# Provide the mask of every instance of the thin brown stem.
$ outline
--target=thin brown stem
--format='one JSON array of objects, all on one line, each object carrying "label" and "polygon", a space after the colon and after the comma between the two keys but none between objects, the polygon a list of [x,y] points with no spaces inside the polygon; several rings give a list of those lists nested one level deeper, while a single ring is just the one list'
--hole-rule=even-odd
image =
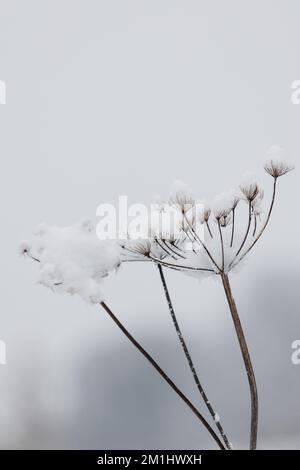
[{"label": "thin brown stem", "polygon": [[224,258],[224,245],[222,231],[220,221],[220,219],[218,219],[217,222],[218,222],[218,226],[220,237],[221,246],[222,256],[222,273],[224,270],[225,261]]},{"label": "thin brown stem", "polygon": [[122,259],[122,263],[135,262],[149,262],[152,260],[146,259],[141,259],[135,258],[137,259]]},{"label": "thin brown stem", "polygon": [[187,236],[191,243],[193,253],[196,254],[197,252],[195,248],[194,247],[195,238],[194,237],[192,233],[191,235],[189,228],[186,232]]},{"label": "thin brown stem", "polygon": [[221,270],[210,253],[206,246],[201,239],[197,234],[191,225],[187,218],[185,214],[184,213],[184,217],[194,238],[204,249],[206,253],[210,259],[219,271]]},{"label": "thin brown stem", "polygon": [[221,277],[224,289],[230,310],[241,351],[247,375],[250,390],[251,404],[251,416],[250,439],[250,450],[255,450],[257,443],[258,414],[258,395],[255,377],[248,348],[236,305],[232,292],[228,276],[222,272]]},{"label": "thin brown stem", "polygon": [[[176,260],[175,256],[169,253],[171,252],[165,247],[160,242],[156,237],[155,240],[156,242],[162,250],[167,256],[171,256],[172,258]],[[162,242],[163,244],[163,241]]]},{"label": "thin brown stem", "polygon": [[35,262],[39,262],[40,264],[40,259],[39,259],[32,255],[30,251],[28,250],[27,250],[23,253],[26,255],[31,259],[35,261]]},{"label": "thin brown stem", "polygon": [[169,291],[166,280],[164,274],[162,266],[158,264],[157,266],[159,271],[160,277],[163,287],[168,306],[172,321],[176,331],[179,340],[185,355],[194,380],[202,398],[219,431],[222,438],[227,448],[227,449],[231,449],[230,443],[218,418],[217,414],[214,410],[201,384],[199,377],[197,373],[189,351],[178,322],[173,306]]},{"label": "thin brown stem", "polygon": [[254,214],[254,228],[252,236],[254,237],[256,233],[257,227],[257,216],[258,215]]},{"label": "thin brown stem", "polygon": [[123,246],[120,247],[125,251],[129,251],[128,252],[133,254],[134,255],[138,257],[142,256],[146,256],[144,255],[140,252],[133,249],[131,249],[123,245]]},{"label": "thin brown stem", "polygon": [[[180,253],[177,252],[180,251],[182,252],[182,250],[180,250],[174,245],[171,244],[173,243],[168,242],[168,244],[166,240],[165,239],[164,243],[168,249],[178,257],[178,256],[183,259],[186,259],[186,257]],[[177,250],[179,251],[176,251]]]},{"label": "thin brown stem", "polygon": [[176,385],[158,364],[152,357],[141,345],[129,332],[116,316],[114,314],[105,302],[101,302],[101,305],[106,312],[118,327],[125,335],[127,338],[147,360],[155,369],[159,374],[191,410],[204,426],[215,441],[218,445],[221,450],[226,450],[222,442],[214,431],[209,424],[202,415],[186,396]]},{"label": "thin brown stem", "polygon": [[206,222],[206,226],[210,235],[211,238],[213,238],[213,237],[209,224],[207,220],[206,220],[205,224]]},{"label": "thin brown stem", "polygon": [[254,241],[252,243],[242,256],[240,258],[238,261],[241,261],[248,253],[254,246],[260,238],[267,226],[269,222],[272,212],[275,200],[276,192],[276,190],[277,178],[274,178],[273,189],[272,198],[268,214],[266,220],[258,234]]},{"label": "thin brown stem", "polygon": [[170,244],[179,251],[179,252],[184,253],[184,250],[178,246],[178,242],[179,243],[182,241],[178,239],[179,240],[177,240],[173,242],[169,242],[169,244]]},{"label": "thin brown stem", "polygon": [[245,244],[248,237],[248,236],[250,229],[252,216],[251,212],[252,208],[251,205],[251,201],[249,201],[248,204],[249,204],[248,221],[246,232],[243,240],[238,251],[237,252],[235,256],[235,258],[237,257],[243,248]]},{"label": "thin brown stem", "polygon": [[234,246],[233,245],[234,236],[235,222],[235,208],[233,208],[232,211],[232,225],[231,238],[230,247]]},{"label": "thin brown stem", "polygon": [[164,261],[152,256],[153,255],[149,255],[149,258],[153,261],[164,266],[169,267],[178,268],[182,270],[201,271],[214,273],[214,270],[207,268],[199,268],[187,266],[179,265],[171,263]]}]

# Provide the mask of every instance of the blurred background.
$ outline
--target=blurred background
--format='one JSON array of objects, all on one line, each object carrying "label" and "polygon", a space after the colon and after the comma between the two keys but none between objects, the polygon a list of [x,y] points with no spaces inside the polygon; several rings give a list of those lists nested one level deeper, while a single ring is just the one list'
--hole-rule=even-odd
[{"label": "blurred background", "polygon": [[[300,3],[296,0],[255,0],[244,2],[236,0],[43,0],[0,0],[0,78],[7,86],[6,105],[0,105],[0,146],[2,167],[0,181],[2,239],[0,339],[6,342],[7,365],[0,365],[0,447],[23,449],[166,449],[215,448],[215,444],[176,395],[135,350],[100,308],[85,305],[79,298],[58,296],[35,284],[36,265],[18,257],[17,246],[41,222],[66,226],[88,216],[94,220],[100,202],[117,203],[118,195],[127,195],[130,203],[151,203],[155,195],[167,193],[174,178],[183,180],[201,197],[208,197],[237,185],[245,170],[256,172],[266,189],[266,204],[270,197],[272,181],[262,170],[266,150],[274,143],[287,148],[296,164],[300,150],[300,107],[291,103],[291,83],[300,78]],[[300,448],[300,367],[291,363],[291,343],[300,337],[299,302],[299,182],[297,170],[279,181],[279,195],[270,226],[242,271],[231,280],[256,372],[260,402],[259,449]],[[235,448],[247,448],[249,431],[249,396],[246,376],[225,297],[219,282],[208,280],[202,282],[169,270],[166,274],[177,315],[204,385]],[[129,263],[106,282],[106,299],[118,316],[206,415],[173,329],[155,266]]]}]

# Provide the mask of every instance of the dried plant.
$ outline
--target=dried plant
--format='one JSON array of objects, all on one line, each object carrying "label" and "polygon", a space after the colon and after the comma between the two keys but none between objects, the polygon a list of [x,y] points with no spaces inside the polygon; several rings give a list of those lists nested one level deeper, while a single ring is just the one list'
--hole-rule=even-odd
[{"label": "dried plant", "polygon": [[[85,222],[74,226],[61,228],[48,226],[44,226],[42,231],[38,228],[33,244],[25,242],[20,244],[19,253],[35,261],[40,266],[38,281],[53,291],[79,295],[86,301],[95,304],[100,304],[109,316],[127,338],[146,359],[190,409],[215,441],[220,449],[226,449],[222,441],[201,413],[161,367],[157,362],[130,333],[112,311],[104,300],[102,288],[102,282],[109,272],[119,268],[121,261],[118,246],[113,243],[101,241],[97,238],[94,230],[87,227]],[[135,242],[135,250],[128,249],[131,254],[137,254],[148,257],[151,244],[148,240]]]},{"label": "dried plant", "polygon": [[[251,408],[250,441],[249,449],[257,449],[258,413],[258,395],[254,372],[245,336],[232,290],[229,277],[230,273],[235,272],[263,234],[270,220],[275,200],[278,178],[292,170],[293,166],[286,163],[283,159],[283,150],[277,147],[272,147],[269,152],[269,158],[264,167],[266,172],[273,177],[273,190],[270,204],[265,217],[263,215],[264,190],[254,177],[248,174],[244,177],[237,190],[233,190],[219,195],[210,203],[199,203],[185,186],[178,184],[166,203],[162,204],[160,211],[165,218],[172,217],[176,211],[176,223],[172,230],[166,231],[164,226],[150,228],[149,239],[129,240],[119,245],[98,240],[93,229],[89,223],[83,222],[75,226],[62,228],[42,226],[36,233],[34,245],[22,244],[20,251],[40,264],[39,282],[56,291],[78,294],[85,300],[100,304],[118,327],[192,411],[202,423],[221,449],[232,449],[230,442],[201,382],[176,315],[165,276],[164,268],[175,270],[199,278],[212,276],[220,279],[230,311],[241,352],[249,384]],[[198,410],[145,350],[128,331],[103,300],[102,279],[125,262],[145,261],[154,264],[157,268],[172,321],[197,388],[212,418],[219,436]]]},{"label": "dried plant", "polygon": [[[231,191],[217,196],[209,208],[206,204],[200,221],[206,225],[207,235],[202,238],[193,224],[194,219],[189,218],[189,212],[194,211],[192,206],[189,211],[181,210],[183,220],[182,229],[185,235],[180,239],[185,241],[180,245],[180,257],[173,253],[171,257],[165,248],[162,257],[153,256],[152,251],[147,255],[148,259],[162,266],[198,276],[216,275],[220,277],[226,296],[240,347],[249,383],[251,404],[250,449],[255,449],[257,445],[258,411],[258,396],[256,382],[250,355],[229,280],[229,273],[237,267],[258,241],[269,223],[274,204],[278,178],[292,170],[293,166],[286,163],[282,160],[282,149],[272,147],[269,153],[269,158],[264,167],[266,172],[273,177],[273,191],[269,208],[265,219],[261,218],[262,211],[261,206],[264,195],[264,191],[252,175],[247,174],[239,186],[240,194],[236,191]],[[236,233],[236,209],[240,200],[245,201],[248,213],[245,232]],[[185,240],[192,240],[197,247],[192,250],[186,248]],[[185,198],[181,190],[180,201],[190,200],[189,194]],[[208,223],[213,219],[218,230],[213,230],[213,225]],[[173,195],[170,199],[170,204],[177,200]],[[162,241],[157,241],[162,248]]]}]

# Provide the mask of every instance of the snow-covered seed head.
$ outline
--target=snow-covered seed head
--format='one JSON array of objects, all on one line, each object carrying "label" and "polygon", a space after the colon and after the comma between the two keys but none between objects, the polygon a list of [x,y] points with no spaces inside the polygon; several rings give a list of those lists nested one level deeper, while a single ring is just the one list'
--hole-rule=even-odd
[{"label": "snow-covered seed head", "polygon": [[191,227],[194,228],[195,228],[196,223],[197,219],[197,210],[197,206],[195,205],[191,207],[190,208],[190,209],[186,211],[184,216],[182,216],[181,225],[183,231],[188,231]]},{"label": "snow-covered seed head", "polygon": [[18,247],[18,252],[20,256],[23,256],[29,253],[31,248],[29,244],[25,241],[23,242],[21,242]]},{"label": "snow-covered seed head", "polygon": [[233,189],[229,191],[229,194],[231,198],[231,202],[232,210],[235,210],[241,198],[238,192],[238,190],[234,189]]},{"label": "snow-covered seed head", "polygon": [[233,206],[233,202],[230,193],[223,193],[217,196],[216,196],[212,204],[212,209],[216,220],[218,221],[223,218],[225,219],[229,215],[232,210]]},{"label": "snow-covered seed head", "polygon": [[251,202],[256,198],[259,193],[260,189],[258,184],[256,180],[254,178],[252,174],[246,174],[243,179],[239,187],[242,193],[246,199],[250,202]]},{"label": "snow-covered seed head", "polygon": [[217,219],[220,224],[220,226],[224,228],[228,226],[231,222],[231,214],[227,214],[229,215],[225,215],[218,219]]},{"label": "snow-covered seed head", "polygon": [[291,171],[295,168],[293,165],[289,165],[282,162],[275,162],[274,160],[270,160],[270,161],[266,163],[264,167],[265,171],[273,177],[276,178],[282,176]]},{"label": "snow-covered seed head", "polygon": [[228,212],[220,209],[216,211],[214,211],[215,219],[218,221],[222,218],[226,217],[228,214]]},{"label": "snow-covered seed head", "polygon": [[261,204],[264,197],[264,190],[261,188],[260,188],[254,200],[251,201],[251,205],[253,212],[258,214],[262,212],[261,208]]},{"label": "snow-covered seed head", "polygon": [[272,146],[267,153],[269,158],[266,162],[264,166],[265,171],[270,175],[275,178],[277,178],[284,175],[295,168],[294,165],[287,163],[285,159],[286,155],[286,151],[278,146]]},{"label": "snow-covered seed head", "polygon": [[195,203],[195,199],[194,198],[188,189],[185,184],[179,181],[176,181],[173,186],[174,188],[173,194],[170,197],[169,201],[171,205],[173,205],[179,209],[182,213],[182,214],[186,214],[193,207]]},{"label": "snow-covered seed head", "polygon": [[131,250],[137,253],[138,254],[145,256],[149,256],[151,252],[151,248],[152,248],[150,240],[139,240],[137,241],[131,245]]},{"label": "snow-covered seed head", "polygon": [[200,217],[200,221],[201,223],[205,223],[208,222],[209,219],[211,214],[211,208],[207,205],[205,203],[203,210],[203,211]]}]

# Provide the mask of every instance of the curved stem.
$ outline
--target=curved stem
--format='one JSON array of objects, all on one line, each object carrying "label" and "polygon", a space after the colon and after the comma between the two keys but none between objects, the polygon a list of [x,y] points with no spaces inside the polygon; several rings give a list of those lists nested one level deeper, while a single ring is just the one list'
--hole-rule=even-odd
[{"label": "curved stem", "polygon": [[204,426],[215,441],[218,445],[221,450],[226,450],[223,444],[217,435],[206,420],[191,402],[169,377],[161,368],[158,364],[133,336],[129,332],[106,304],[105,302],[101,302],[100,306],[101,305],[106,312],[111,318],[118,327],[125,335],[127,338],[147,360],[175,392],[185,403],[191,410]]},{"label": "curved stem", "polygon": [[170,256],[176,260],[178,258],[173,257],[175,256],[171,254],[173,253],[170,254],[170,251],[166,250],[168,249],[166,248],[162,245],[161,244],[157,238],[155,238],[155,240],[158,245],[167,256]]},{"label": "curved stem", "polygon": [[276,192],[276,188],[277,178],[274,178],[273,189],[272,198],[269,210],[268,215],[265,222],[262,227],[257,236],[250,246],[240,258],[239,261],[241,261],[248,253],[254,246],[260,238],[267,226],[269,222],[273,208],[275,200]]},{"label": "curved stem", "polygon": [[205,224],[206,222],[206,226],[210,235],[211,238],[213,238],[213,237],[209,224],[207,220],[206,220]]},{"label": "curved stem", "polygon": [[204,249],[206,253],[212,262],[216,267],[219,272],[221,270],[210,253],[206,246],[201,239],[197,234],[193,228],[188,220],[188,219],[184,213],[184,217],[194,238]]},{"label": "curved stem", "polygon": [[251,201],[249,201],[249,205],[248,222],[247,229],[243,240],[238,251],[237,252],[235,256],[235,259],[238,256],[245,244],[250,230],[251,222]]},{"label": "curved stem", "polygon": [[28,250],[26,250],[25,254],[30,258],[36,262],[40,263],[40,259],[39,259],[32,255],[30,251]]},{"label": "curved stem", "polygon": [[235,222],[235,208],[233,208],[232,211],[232,227],[231,238],[230,247],[234,246],[233,245],[234,236]]},{"label": "curved stem", "polygon": [[214,273],[215,271],[211,269],[207,268],[196,268],[188,266],[180,265],[175,264],[164,261],[150,255],[149,254],[149,258],[153,261],[164,266],[173,268],[177,268],[181,270],[185,270],[200,271],[210,272]]},{"label": "curved stem", "polygon": [[218,225],[220,237],[221,244],[222,256],[222,272],[224,271],[224,267],[225,263],[224,258],[224,245],[222,231],[220,223],[220,219],[218,219]]},{"label": "curved stem", "polygon": [[131,249],[125,246],[121,246],[121,247],[124,251],[128,251],[128,252],[133,254],[134,255],[138,257],[142,256],[146,256],[141,253],[133,249]]},{"label": "curved stem", "polygon": [[178,238],[175,242],[169,242],[169,244],[170,244],[175,248],[182,253],[184,253],[184,250],[177,245],[182,241]]},{"label": "curved stem", "polygon": [[171,299],[165,277],[164,275],[162,266],[158,264],[157,266],[158,268],[165,295],[168,305],[169,310],[177,335],[182,347],[187,360],[195,382],[198,389],[202,398],[219,431],[227,448],[227,449],[231,449],[231,445],[218,418],[217,414],[214,410],[201,384],[190,354],[179,325],[176,316]]},{"label": "curved stem", "polygon": [[[178,257],[178,256],[183,259],[186,259],[186,257],[180,253],[178,253],[179,250],[176,246],[171,244],[170,242],[164,241],[164,243],[168,249]],[[177,251],[173,248],[176,248],[178,251]],[[181,252],[183,251],[181,250],[180,250]]]},{"label": "curved stem", "polygon": [[124,259],[123,258],[122,263],[131,262],[151,262],[151,260],[147,259],[140,259],[136,258],[138,259]]},{"label": "curved stem", "polygon": [[250,443],[250,450],[255,450],[257,442],[258,414],[258,396],[256,382],[254,373],[248,348],[243,330],[238,313],[235,301],[232,292],[228,276],[222,272],[221,277],[224,289],[230,310],[236,332],[240,347],[247,375],[250,390],[251,402],[251,420]]},{"label": "curved stem", "polygon": [[257,216],[258,215],[254,214],[254,228],[252,236],[254,237],[256,233],[257,227]]},{"label": "curved stem", "polygon": [[[196,251],[194,247],[193,247],[195,240],[195,238],[191,232],[190,234],[190,230],[187,230],[186,233],[189,240],[191,242],[192,250],[194,253],[195,255],[196,253]],[[199,246],[199,243],[198,244]]]}]

